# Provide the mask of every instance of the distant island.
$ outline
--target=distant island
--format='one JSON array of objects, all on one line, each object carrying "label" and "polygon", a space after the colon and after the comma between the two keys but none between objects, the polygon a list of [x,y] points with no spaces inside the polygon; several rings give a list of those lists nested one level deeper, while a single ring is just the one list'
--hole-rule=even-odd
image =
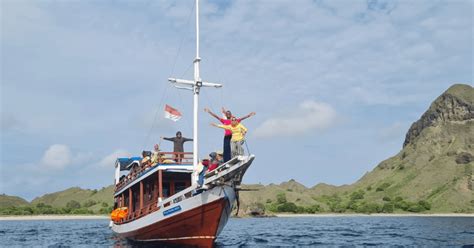
[{"label": "distant island", "polygon": [[[277,213],[443,213],[474,213],[473,175],[474,159],[474,88],[468,85],[457,84],[452,86],[435,100],[421,118],[412,124],[406,135],[402,150],[394,156],[382,162],[356,182],[350,185],[336,186],[321,184],[308,188],[294,180],[279,184],[261,185],[262,184],[243,185],[240,195],[240,207],[239,216],[265,216]],[[38,197],[30,202],[16,196],[0,195],[0,215],[84,214],[108,214],[112,211],[113,199],[113,185],[97,190],[82,189],[76,187]]]}]

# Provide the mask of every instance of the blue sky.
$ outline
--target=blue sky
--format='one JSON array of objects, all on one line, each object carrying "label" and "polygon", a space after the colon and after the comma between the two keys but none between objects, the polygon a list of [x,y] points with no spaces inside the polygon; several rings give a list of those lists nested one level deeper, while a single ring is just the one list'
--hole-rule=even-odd
[{"label": "blue sky", "polygon": [[[473,84],[473,1],[386,1],[380,0],[318,1],[227,1],[203,0],[201,4],[201,51],[203,80],[224,83],[223,90],[205,89],[201,95],[201,109],[208,106],[217,112],[221,106],[229,107],[238,117],[254,110],[258,114],[243,123],[250,129],[248,137],[249,149],[258,157],[244,178],[245,183],[279,183],[293,178],[309,187],[322,182],[338,185],[352,183],[383,160],[397,153],[401,148],[405,134],[411,123],[417,120],[435,98],[454,83]],[[173,89],[166,81],[167,77],[192,78],[192,61],[195,55],[193,1],[51,1],[1,0],[1,171],[0,192],[32,199],[36,196],[70,187],[99,188],[113,183],[113,162],[115,157],[130,154],[138,154],[144,149],[151,149],[160,136],[172,136],[178,129],[191,138],[192,110],[190,92]],[[202,154],[221,148],[223,131],[209,126],[213,119],[201,111],[200,124]],[[184,117],[177,124],[162,117],[164,102],[182,110]],[[171,143],[162,143],[164,149],[172,149]],[[187,144],[184,149],[191,150],[191,144]]]}]

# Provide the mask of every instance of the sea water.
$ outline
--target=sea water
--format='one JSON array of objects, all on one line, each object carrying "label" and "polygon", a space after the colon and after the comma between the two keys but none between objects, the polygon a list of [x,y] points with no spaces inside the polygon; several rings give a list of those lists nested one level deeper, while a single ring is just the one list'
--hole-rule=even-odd
[{"label": "sea water", "polygon": [[[396,217],[348,216],[343,217],[315,217],[261,218],[232,218],[216,241],[216,247],[310,247],[319,246],[323,247],[356,246],[382,246],[411,247],[415,246],[434,247],[474,247],[474,218],[470,217]],[[108,227],[108,220],[60,220],[0,221],[0,247],[148,247],[167,246],[162,244],[137,243],[122,239],[115,235]]]}]

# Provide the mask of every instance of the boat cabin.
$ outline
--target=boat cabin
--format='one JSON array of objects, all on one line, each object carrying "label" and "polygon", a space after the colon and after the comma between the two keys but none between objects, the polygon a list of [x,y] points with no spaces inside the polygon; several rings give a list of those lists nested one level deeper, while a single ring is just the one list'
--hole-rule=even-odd
[{"label": "boat cabin", "polygon": [[114,209],[126,208],[127,212],[124,218],[115,221],[117,224],[124,223],[134,220],[155,211],[159,209],[158,203],[191,186],[193,167],[192,162],[193,158],[191,152],[183,152],[179,153],[169,152],[160,152],[160,159],[156,164],[147,163],[143,163],[141,157],[122,158],[118,158],[115,165],[116,170],[115,175]]}]

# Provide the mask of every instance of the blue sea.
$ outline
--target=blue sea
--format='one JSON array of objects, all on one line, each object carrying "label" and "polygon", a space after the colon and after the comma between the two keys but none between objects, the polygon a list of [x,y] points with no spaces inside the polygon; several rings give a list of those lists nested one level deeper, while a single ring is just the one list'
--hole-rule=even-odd
[{"label": "blue sea", "polygon": [[[352,216],[350,217],[321,217],[257,218],[231,219],[215,243],[216,247],[359,247],[373,246],[382,247],[474,247],[474,218],[464,217],[388,217]],[[108,227],[108,220],[50,220],[46,221],[33,220],[29,221],[0,221],[0,247],[161,247],[167,247],[163,244],[149,244],[137,243],[121,239],[114,234]]]}]

